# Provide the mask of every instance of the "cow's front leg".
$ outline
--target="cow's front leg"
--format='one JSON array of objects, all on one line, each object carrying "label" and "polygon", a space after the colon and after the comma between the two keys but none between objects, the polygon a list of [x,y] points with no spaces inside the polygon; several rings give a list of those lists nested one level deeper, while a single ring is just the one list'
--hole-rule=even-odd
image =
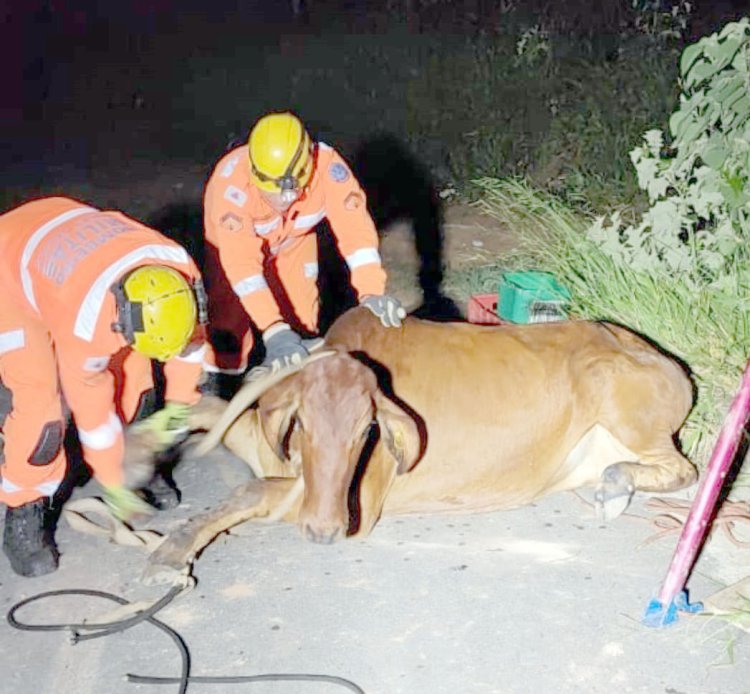
[{"label": "cow's front leg", "polygon": [[[227,500],[211,511],[192,517],[168,536],[164,541],[149,557],[143,576],[143,581],[148,584],[170,583],[177,573],[181,573],[194,559],[216,536],[232,527],[252,518],[261,518],[274,514],[280,504],[288,499],[295,486],[295,479],[279,479],[277,480],[253,480],[237,488]],[[298,512],[298,503],[293,503],[290,508],[284,508],[284,514],[278,519],[290,521],[296,519]]]}]

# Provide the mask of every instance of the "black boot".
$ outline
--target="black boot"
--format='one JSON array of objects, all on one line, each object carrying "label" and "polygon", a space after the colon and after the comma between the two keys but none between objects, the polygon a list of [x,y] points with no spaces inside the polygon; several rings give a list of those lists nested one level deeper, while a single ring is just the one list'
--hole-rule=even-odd
[{"label": "black boot", "polygon": [[211,395],[221,397],[222,384],[221,381],[221,374],[214,372],[206,372],[198,386],[199,392],[203,395]]},{"label": "black boot", "polygon": [[212,395],[226,400],[230,400],[243,384],[243,374],[229,374],[218,372],[209,372],[204,375],[203,379],[198,388],[202,395]]},{"label": "black boot", "polygon": [[158,510],[169,510],[177,507],[181,500],[181,493],[172,479],[170,475],[157,471],[147,485],[141,489],[146,501]]},{"label": "black boot", "polygon": [[172,476],[172,471],[181,459],[182,449],[180,444],[176,444],[154,456],[154,473],[148,484],[141,490],[147,502],[159,510],[166,510],[176,508],[181,500],[181,494]]},{"label": "black boot", "polygon": [[6,511],[3,544],[3,550],[10,561],[12,569],[21,576],[32,577],[44,575],[55,571],[58,567],[59,553],[54,541],[49,500],[43,498],[16,508],[7,507]]}]

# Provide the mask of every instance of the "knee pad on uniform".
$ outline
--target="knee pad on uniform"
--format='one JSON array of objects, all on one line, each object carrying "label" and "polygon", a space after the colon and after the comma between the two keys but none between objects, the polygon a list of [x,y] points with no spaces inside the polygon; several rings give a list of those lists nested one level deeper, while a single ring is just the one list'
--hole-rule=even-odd
[{"label": "knee pad on uniform", "polygon": [[44,466],[53,462],[62,448],[64,436],[64,423],[60,420],[45,423],[34,450],[28,459],[29,464],[36,466]]}]

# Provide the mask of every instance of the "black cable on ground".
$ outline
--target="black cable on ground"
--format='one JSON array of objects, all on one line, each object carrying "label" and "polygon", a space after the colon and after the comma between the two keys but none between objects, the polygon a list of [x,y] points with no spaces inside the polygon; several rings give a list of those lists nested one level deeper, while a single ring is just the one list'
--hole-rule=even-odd
[{"label": "black cable on ground", "polygon": [[[340,686],[358,694],[365,694],[364,690],[349,680],[335,676],[308,674],[273,674],[245,676],[209,677],[190,677],[190,655],[186,644],[176,631],[153,616],[175,598],[185,588],[175,587],[152,606],[124,620],[100,624],[78,624],[72,623],[50,624],[27,624],[16,619],[16,612],[25,606],[46,598],[68,595],[98,597],[123,605],[130,605],[129,601],[108,592],[85,589],[65,589],[40,593],[19,602],[12,606],[6,616],[8,624],[13,628],[26,631],[60,631],[67,630],[71,632],[73,644],[123,631],[142,622],[150,623],[168,635],[175,643],[180,653],[181,665],[180,677],[153,677],[130,674],[126,674],[126,680],[133,683],[146,684],[179,684],[178,694],[185,694],[189,683],[214,684],[225,684],[248,683],[268,681],[293,681],[326,682]],[[82,630],[93,632],[88,634],[81,634]]]},{"label": "black cable on ground", "polygon": [[[46,598],[67,595],[87,596],[103,598],[122,605],[128,605],[130,602],[118,596],[106,592],[87,589],[69,589],[50,591],[37,594],[17,603],[7,612],[6,619],[11,627],[27,631],[57,631],[70,630],[73,646],[80,641],[107,635],[129,628],[144,621],[154,625],[168,635],[175,643],[180,651],[181,667],[181,675],[176,680],[180,685],[178,694],[186,694],[189,679],[190,655],[186,645],[178,633],[165,624],[155,619],[152,615],[171,601],[182,589],[173,587],[167,594],[150,608],[125,620],[97,625],[81,623],[43,624],[28,624],[18,621],[15,616],[16,612],[24,606]],[[84,630],[95,632],[86,636],[79,633]]]},{"label": "black cable on ground", "polygon": [[[304,681],[327,682],[341,686],[358,694],[365,694],[364,690],[354,683],[346,679],[334,676],[310,674],[268,674],[266,675],[234,676],[212,677],[191,676],[187,680],[192,683],[209,684],[232,684],[277,681]],[[156,685],[176,683],[180,681],[178,677],[151,677],[128,674],[126,678],[128,682],[143,684],[152,684]]]}]

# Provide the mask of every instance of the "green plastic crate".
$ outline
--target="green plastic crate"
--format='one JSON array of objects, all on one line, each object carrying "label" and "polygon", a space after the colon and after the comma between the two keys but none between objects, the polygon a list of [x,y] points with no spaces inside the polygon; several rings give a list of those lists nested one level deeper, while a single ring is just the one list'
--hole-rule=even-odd
[{"label": "green plastic crate", "polygon": [[547,322],[563,320],[567,317],[566,307],[570,299],[570,292],[556,280],[551,273],[535,271],[504,272],[499,285],[499,293],[498,314],[501,319],[520,324]]}]

